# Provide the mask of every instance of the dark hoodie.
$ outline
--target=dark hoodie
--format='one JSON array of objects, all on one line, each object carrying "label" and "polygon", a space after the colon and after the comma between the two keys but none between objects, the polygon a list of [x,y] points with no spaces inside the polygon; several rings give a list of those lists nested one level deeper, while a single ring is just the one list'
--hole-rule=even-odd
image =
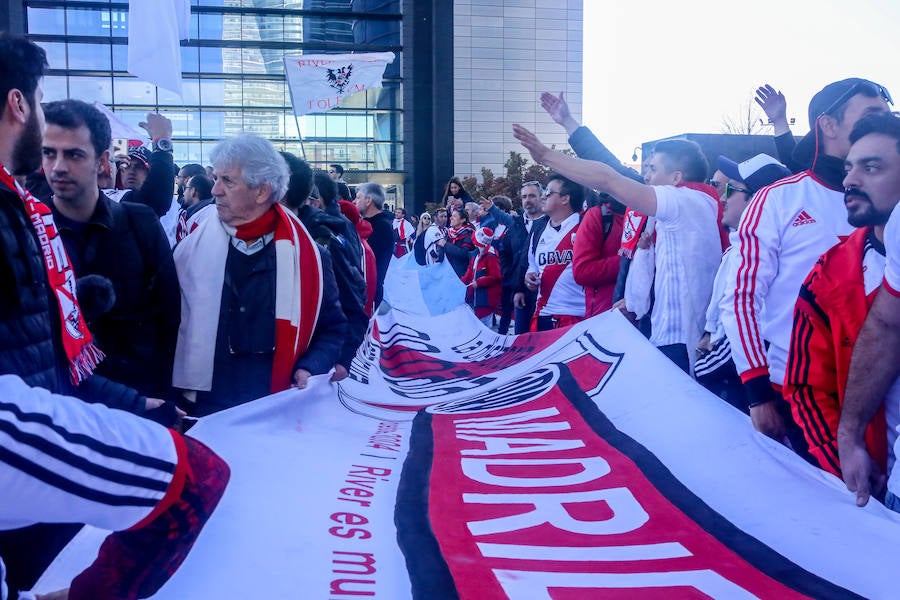
[{"label": "dark hoodie", "polygon": [[377,281],[375,301],[375,306],[379,305],[383,297],[383,284],[393,253],[394,246],[392,221],[394,216],[379,210],[373,216],[364,218],[372,226],[373,232],[367,241],[375,254],[377,269]]},{"label": "dark hoodie", "polygon": [[354,228],[345,217],[332,215],[309,205],[302,205],[299,210],[299,217],[306,228],[319,244],[327,248],[330,252],[342,310],[348,321],[347,332],[338,362],[349,371],[351,361],[364,338],[368,325],[368,317],[363,309],[366,299],[366,284],[360,267],[361,257],[358,243],[354,245],[345,235],[347,226]]}]

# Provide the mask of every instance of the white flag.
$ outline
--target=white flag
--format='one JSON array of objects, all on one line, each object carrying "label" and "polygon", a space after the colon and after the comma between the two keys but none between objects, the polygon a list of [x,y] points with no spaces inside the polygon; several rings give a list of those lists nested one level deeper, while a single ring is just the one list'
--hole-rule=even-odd
[{"label": "white flag", "polygon": [[92,105],[105,115],[110,123],[112,139],[132,139],[145,141],[149,138],[147,132],[138,130],[132,127],[123,121],[112,111],[100,102],[95,101]]},{"label": "white flag", "polygon": [[395,55],[391,52],[376,53],[292,56],[284,58],[287,81],[291,92],[294,113],[298,116],[311,113],[324,112],[336,107],[343,97],[368,89],[382,87],[382,79],[386,65],[393,62]]},{"label": "white flag", "polygon": [[190,0],[129,0],[128,71],[136,77],[182,96],[182,66],[179,40],[187,38],[190,19]]}]

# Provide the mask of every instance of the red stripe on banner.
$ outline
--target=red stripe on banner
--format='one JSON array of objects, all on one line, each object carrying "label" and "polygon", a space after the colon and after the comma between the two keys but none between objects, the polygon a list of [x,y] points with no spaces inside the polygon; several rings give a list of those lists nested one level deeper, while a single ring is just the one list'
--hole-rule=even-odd
[{"label": "red stripe on banner", "polygon": [[[379,359],[381,370],[389,378],[399,377],[414,378],[428,378],[435,381],[494,374],[501,370],[517,364],[546,349],[565,334],[567,330],[555,329],[547,332],[523,334],[515,337],[513,342],[508,346],[492,345],[482,338],[475,338],[465,345],[454,348],[458,359],[454,361],[438,359],[434,356],[406,346],[395,344],[396,338],[391,332],[378,332],[382,349]],[[498,344],[506,344],[506,340],[498,337]],[[403,343],[410,343],[404,339]]]},{"label": "red stripe on banner", "polygon": [[[460,598],[582,598],[603,593],[603,597],[654,598],[740,597],[799,598],[804,596],[762,572],[693,521],[656,487],[630,457],[597,434],[557,383],[547,392],[526,402],[478,412],[433,414],[431,423],[434,447],[429,486],[429,521]],[[609,366],[600,367],[592,357],[581,357],[568,364],[582,389],[599,383]]]}]

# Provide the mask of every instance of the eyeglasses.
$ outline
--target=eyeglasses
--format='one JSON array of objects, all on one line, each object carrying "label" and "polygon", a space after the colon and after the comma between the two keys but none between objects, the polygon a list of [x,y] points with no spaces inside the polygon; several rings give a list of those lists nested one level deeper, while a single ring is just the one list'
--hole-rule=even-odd
[{"label": "eyeglasses", "polygon": [[893,106],[893,100],[888,90],[883,86],[867,80],[860,80],[852,86],[843,94],[836,99],[828,108],[823,111],[820,115],[830,115],[836,111],[854,96],[864,89],[874,90],[879,96],[889,104]]},{"label": "eyeglasses", "polygon": [[563,194],[562,195],[559,191],[555,191],[547,190],[543,193],[542,197],[546,199],[549,198],[555,194],[558,195],[562,196]]},{"label": "eyeglasses", "polygon": [[724,184],[724,194],[726,199],[731,197],[733,194],[738,192],[746,194],[749,196],[753,194],[747,189],[734,186],[729,182]]},{"label": "eyeglasses", "polygon": [[728,182],[723,182],[713,179],[707,179],[706,184],[711,186],[717,190],[718,191]]},{"label": "eyeglasses", "polygon": [[543,192],[543,188],[542,184],[538,181],[527,181],[529,182],[524,182],[521,187],[523,188],[525,187],[532,186],[537,187],[540,193],[542,194]]}]

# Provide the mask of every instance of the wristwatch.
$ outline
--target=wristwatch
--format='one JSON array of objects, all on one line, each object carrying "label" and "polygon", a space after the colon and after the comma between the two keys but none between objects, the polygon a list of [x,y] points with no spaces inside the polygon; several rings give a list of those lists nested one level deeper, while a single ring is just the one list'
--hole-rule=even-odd
[{"label": "wristwatch", "polygon": [[153,141],[153,151],[172,152],[173,150],[173,146],[171,140],[164,138],[160,138],[160,139]]}]

